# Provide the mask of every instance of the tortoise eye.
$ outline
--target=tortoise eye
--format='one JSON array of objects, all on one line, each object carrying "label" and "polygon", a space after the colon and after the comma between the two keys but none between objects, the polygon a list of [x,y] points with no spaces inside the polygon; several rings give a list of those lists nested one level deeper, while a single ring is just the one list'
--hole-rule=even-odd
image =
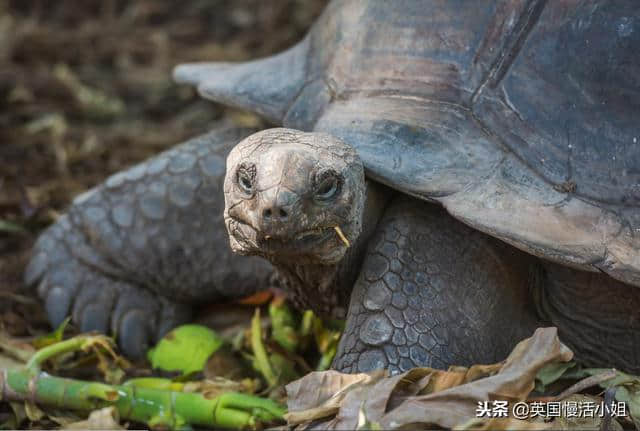
[{"label": "tortoise eye", "polygon": [[247,166],[243,164],[238,169],[236,173],[236,182],[240,190],[244,193],[248,195],[252,195],[254,190],[255,166]]},{"label": "tortoise eye", "polygon": [[341,179],[335,171],[329,170],[331,171],[326,171],[320,174],[318,177],[315,193],[315,198],[322,201],[331,199],[339,193],[341,186]]}]

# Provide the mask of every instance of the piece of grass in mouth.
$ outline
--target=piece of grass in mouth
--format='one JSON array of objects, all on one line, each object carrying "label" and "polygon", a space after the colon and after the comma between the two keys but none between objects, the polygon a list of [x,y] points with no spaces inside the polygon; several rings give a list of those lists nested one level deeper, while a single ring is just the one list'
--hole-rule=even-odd
[{"label": "piece of grass in mouth", "polygon": [[349,241],[344,234],[339,226],[335,226],[334,228],[338,236],[343,242],[347,247],[350,247],[350,243]]},{"label": "piece of grass in mouth", "polygon": [[[339,226],[334,226],[334,230],[335,230],[338,236],[344,244],[348,247],[350,247],[350,242],[346,237]],[[265,235],[265,239],[269,239],[272,237],[269,235]]]}]

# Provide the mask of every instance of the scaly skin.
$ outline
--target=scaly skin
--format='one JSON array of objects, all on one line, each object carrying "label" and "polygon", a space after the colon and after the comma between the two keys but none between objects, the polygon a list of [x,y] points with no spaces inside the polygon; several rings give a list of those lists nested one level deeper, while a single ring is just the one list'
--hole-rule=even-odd
[{"label": "scaly skin", "polygon": [[559,329],[559,335],[564,342],[578,354],[579,359],[588,366],[599,367],[614,367],[636,374],[640,374],[640,293],[638,288],[618,281],[602,273],[581,271],[553,263],[544,261],[544,267],[539,284],[541,288],[534,297],[541,317]]},{"label": "scaly skin", "polygon": [[217,301],[245,296],[264,286],[271,271],[270,265],[262,259],[237,257],[231,253],[222,217],[223,207],[222,185],[225,169],[225,158],[231,147],[251,131],[243,129],[227,128],[198,137],[111,177],[102,184],[77,198],[64,216],[42,234],[36,244],[25,277],[28,285],[38,284],[38,292],[43,300],[51,323],[56,326],[70,313],[82,331],[94,330],[116,333],[120,344],[126,354],[138,358],[145,353],[149,344],[177,325],[188,320],[191,314],[191,304],[205,301]]},{"label": "scaly skin", "polygon": [[435,206],[401,195],[395,198],[378,224],[377,233],[369,244],[361,271],[352,292],[346,328],[334,365],[338,369],[349,372],[367,371],[378,368],[388,368],[395,373],[417,366],[445,368],[453,364],[493,363],[503,359],[518,341],[531,334],[538,322],[529,297],[530,278],[527,271],[535,262],[534,258],[462,224]]}]

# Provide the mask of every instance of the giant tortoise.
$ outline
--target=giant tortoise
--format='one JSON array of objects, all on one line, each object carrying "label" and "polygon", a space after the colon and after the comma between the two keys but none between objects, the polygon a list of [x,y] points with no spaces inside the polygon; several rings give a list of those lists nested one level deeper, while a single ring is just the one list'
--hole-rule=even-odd
[{"label": "giant tortoise", "polygon": [[350,372],[389,367],[394,373],[417,365],[438,367],[496,361],[537,326],[553,325],[583,363],[640,372],[640,60],[640,6],[636,0],[428,0],[333,1],[302,41],[283,53],[248,63],[195,63],[176,67],[176,80],[195,85],[203,97],[258,113],[281,127],[248,136],[248,131],[228,129],[195,139],[117,175],[76,199],[68,213],[40,237],[26,275],[27,284],[37,284],[53,325],[70,313],[82,329],[115,330],[126,353],[138,356],[158,336],[189,317],[192,304],[241,296],[264,284],[273,268],[298,305],[348,321],[333,367]]}]

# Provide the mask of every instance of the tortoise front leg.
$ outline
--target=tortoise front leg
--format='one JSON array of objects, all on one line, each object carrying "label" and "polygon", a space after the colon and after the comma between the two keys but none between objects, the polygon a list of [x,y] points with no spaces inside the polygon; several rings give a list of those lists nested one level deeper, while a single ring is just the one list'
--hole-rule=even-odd
[{"label": "tortoise front leg", "polygon": [[530,302],[529,288],[531,271],[536,271],[536,260],[501,242],[470,228],[456,220],[437,207],[400,196],[387,210],[378,226],[378,231],[370,245],[360,274],[352,293],[346,328],[333,367],[346,372],[361,372],[379,368],[389,368],[394,374],[418,366],[445,368],[451,365],[468,365],[476,363],[491,363],[504,359],[516,343],[532,333],[538,322]]},{"label": "tortoise front leg", "polygon": [[[191,306],[168,300],[136,284],[126,280],[126,272],[120,272],[86,243],[82,235],[69,221],[68,216],[64,215],[40,237],[34,250],[34,254],[27,271],[27,280],[32,283],[38,282],[38,294],[44,301],[49,320],[53,326],[57,326],[70,314],[75,324],[84,332],[94,331],[117,334],[118,343],[127,355],[134,358],[143,357],[152,341],[174,327],[187,321],[191,315]],[[86,260],[82,260],[77,256],[83,256]]]},{"label": "tortoise front leg", "polygon": [[232,128],[213,132],[191,140],[129,169],[114,175],[98,186],[77,198],[66,214],[41,235],[35,246],[25,277],[28,285],[39,284],[38,292],[43,300],[51,323],[57,326],[67,315],[71,315],[82,331],[94,330],[117,333],[120,345],[128,356],[140,357],[152,341],[190,317],[191,304],[241,297],[265,286],[272,267],[265,260],[232,255],[223,218],[224,199],[222,190],[226,155],[234,145],[252,131]]}]

